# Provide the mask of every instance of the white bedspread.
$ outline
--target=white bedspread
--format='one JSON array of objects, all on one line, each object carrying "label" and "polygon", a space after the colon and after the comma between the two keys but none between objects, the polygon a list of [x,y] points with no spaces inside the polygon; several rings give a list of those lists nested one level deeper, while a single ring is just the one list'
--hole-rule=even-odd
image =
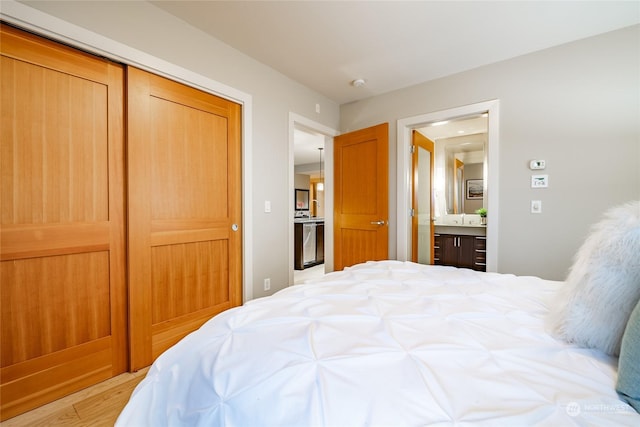
[{"label": "white bedspread", "polygon": [[561,283],[541,279],[392,261],[362,264],[327,276],[318,282],[290,287],[271,297],[258,299],[217,316],[158,358],[144,380],[138,386],[118,420],[117,426],[450,426],[599,426],[640,425],[640,415],[617,397],[615,390],[617,359],[557,341],[545,332],[543,325],[548,303]]}]

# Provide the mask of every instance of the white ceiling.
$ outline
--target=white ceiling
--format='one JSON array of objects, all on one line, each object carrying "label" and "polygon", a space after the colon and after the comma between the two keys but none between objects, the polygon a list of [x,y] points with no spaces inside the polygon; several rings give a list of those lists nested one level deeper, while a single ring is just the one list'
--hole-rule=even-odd
[{"label": "white ceiling", "polygon": [[[594,35],[640,23],[640,1],[632,1],[365,1],[164,1],[151,1],[156,6],[194,26],[340,104],[354,101]],[[367,84],[358,88],[351,86],[350,81],[363,78]]]}]

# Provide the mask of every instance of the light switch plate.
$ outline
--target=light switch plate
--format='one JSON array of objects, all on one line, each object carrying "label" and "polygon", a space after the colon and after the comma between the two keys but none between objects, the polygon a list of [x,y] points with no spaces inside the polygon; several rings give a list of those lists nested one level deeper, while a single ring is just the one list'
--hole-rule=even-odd
[{"label": "light switch plate", "polygon": [[267,201],[264,202],[264,212],[266,213],[270,213],[271,211],[271,202],[267,200]]},{"label": "light switch plate", "polygon": [[542,205],[541,200],[531,200],[531,213],[538,214],[542,212]]}]

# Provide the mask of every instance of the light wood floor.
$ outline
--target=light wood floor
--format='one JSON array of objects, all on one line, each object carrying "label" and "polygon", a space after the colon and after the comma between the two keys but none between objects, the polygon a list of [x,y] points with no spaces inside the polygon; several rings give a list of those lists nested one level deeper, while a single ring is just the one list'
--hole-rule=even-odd
[{"label": "light wood floor", "polygon": [[312,280],[321,277],[325,274],[325,268],[324,263],[316,266],[302,270],[294,270],[294,284],[303,284],[307,280]]},{"label": "light wood floor", "polygon": [[119,414],[124,407],[137,384],[143,379],[147,372],[148,367],[135,373],[125,373],[113,378],[23,414],[0,423],[1,427],[44,426],[113,426]]}]

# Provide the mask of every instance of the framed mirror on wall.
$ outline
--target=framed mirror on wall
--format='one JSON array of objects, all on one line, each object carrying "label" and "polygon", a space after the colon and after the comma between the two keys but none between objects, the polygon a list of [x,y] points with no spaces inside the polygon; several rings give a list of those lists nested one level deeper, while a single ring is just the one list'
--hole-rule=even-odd
[{"label": "framed mirror on wall", "polygon": [[303,189],[295,189],[295,211],[307,211],[310,209],[309,202],[309,190]]}]

